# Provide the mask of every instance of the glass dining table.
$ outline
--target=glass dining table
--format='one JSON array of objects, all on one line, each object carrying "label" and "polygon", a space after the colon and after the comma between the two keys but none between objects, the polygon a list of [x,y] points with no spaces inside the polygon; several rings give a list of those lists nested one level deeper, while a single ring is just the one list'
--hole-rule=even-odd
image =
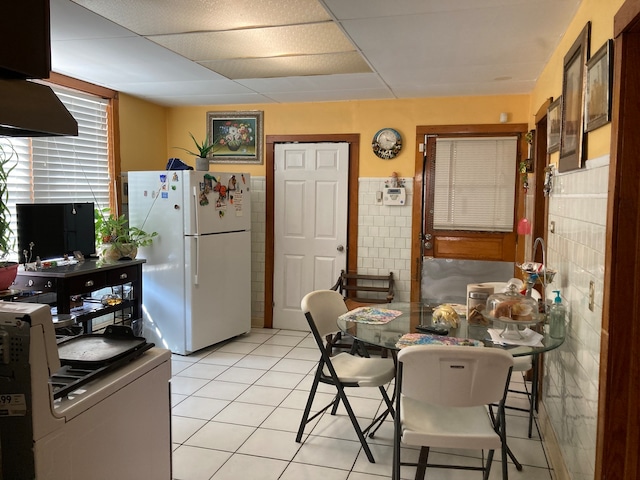
[{"label": "glass dining table", "polygon": [[[367,354],[366,345],[378,346],[391,351],[395,362],[396,352],[401,348],[397,342],[407,334],[422,334],[434,337],[450,337],[442,340],[460,344],[471,343],[487,347],[507,349],[515,357],[532,356],[533,375],[531,393],[531,407],[529,411],[529,438],[532,434],[533,414],[533,406],[537,405],[538,387],[538,356],[563,344],[564,338],[555,338],[550,335],[547,327],[542,323],[516,325],[488,319],[482,324],[469,324],[465,315],[460,315],[457,327],[446,326],[448,332],[444,335],[435,335],[421,331],[419,327],[433,326],[433,312],[440,305],[420,302],[394,302],[390,303],[375,305],[374,309],[395,311],[395,317],[390,319],[369,318],[365,315],[355,321],[348,320],[344,315],[337,319],[338,328],[344,333],[349,335],[365,346],[363,353]],[[507,343],[514,340],[510,335],[502,341],[493,341],[489,329],[512,334],[521,331],[523,327],[528,327],[541,335],[540,341],[534,345],[520,345]],[[518,470],[522,470],[522,466],[509,449],[508,453]]]},{"label": "glass dining table", "polygon": [[[380,347],[393,351],[399,350],[398,342],[406,333],[428,333],[419,330],[420,326],[433,326],[433,311],[438,305],[416,302],[394,302],[392,303],[376,305],[376,309],[400,311],[402,313],[385,323],[364,321],[359,320],[353,321],[342,317],[338,319],[337,324],[340,330],[366,345],[371,345]],[[489,333],[490,327],[502,331],[509,327],[513,333],[513,325],[508,325],[498,320],[492,321],[487,320],[484,324],[469,324],[465,316],[460,316],[458,327],[447,326],[448,332],[444,336],[480,341],[484,346],[507,349],[515,357],[540,354],[557,348],[564,342],[564,338],[554,338],[549,335],[548,328],[541,324],[527,325],[542,336],[540,343],[534,346],[509,344],[510,339],[505,337],[504,342],[493,342]]]}]

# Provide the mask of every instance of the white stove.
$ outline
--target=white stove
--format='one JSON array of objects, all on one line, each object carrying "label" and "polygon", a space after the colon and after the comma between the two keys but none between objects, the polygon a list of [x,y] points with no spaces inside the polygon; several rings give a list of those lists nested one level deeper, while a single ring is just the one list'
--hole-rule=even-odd
[{"label": "white stove", "polygon": [[171,479],[170,380],[170,354],[168,350],[153,348],[146,350],[136,358],[96,375],[79,387],[54,400],[54,383],[51,379],[62,373],[50,309],[47,305],[0,302],[0,451],[2,468],[0,479],[98,480]]}]

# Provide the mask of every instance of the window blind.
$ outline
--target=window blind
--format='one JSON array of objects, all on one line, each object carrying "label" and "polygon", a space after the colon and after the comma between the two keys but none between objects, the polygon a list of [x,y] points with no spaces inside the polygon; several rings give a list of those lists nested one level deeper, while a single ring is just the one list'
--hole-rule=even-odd
[{"label": "window blind", "polygon": [[[97,208],[107,208],[109,204],[110,174],[109,169],[108,100],[89,94],[53,85],[50,86],[78,123],[78,136],[58,137],[8,138],[0,139],[4,144],[11,143],[18,154],[18,162],[9,177],[9,207],[12,213],[11,226],[15,236],[17,229],[15,204],[20,203],[49,203],[94,202]],[[17,260],[18,256],[16,251],[9,259]]]},{"label": "window blind", "polygon": [[514,210],[517,154],[517,137],[497,137],[479,138],[436,139],[436,149],[433,227],[437,230],[456,230],[512,232],[514,223]]}]

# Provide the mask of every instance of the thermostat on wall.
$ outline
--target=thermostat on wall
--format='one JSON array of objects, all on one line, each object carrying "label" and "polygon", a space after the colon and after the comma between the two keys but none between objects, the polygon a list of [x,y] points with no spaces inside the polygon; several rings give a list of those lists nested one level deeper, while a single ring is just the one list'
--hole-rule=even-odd
[{"label": "thermostat on wall", "polygon": [[396,205],[405,205],[406,200],[405,187],[385,187],[384,190],[383,200],[383,204],[391,206]]}]

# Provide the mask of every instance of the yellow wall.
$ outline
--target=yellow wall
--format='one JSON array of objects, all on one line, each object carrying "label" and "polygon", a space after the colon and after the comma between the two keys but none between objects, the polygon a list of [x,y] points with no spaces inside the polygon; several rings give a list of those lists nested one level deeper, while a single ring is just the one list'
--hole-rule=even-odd
[{"label": "yellow wall", "polygon": [[[186,107],[169,109],[168,120],[168,146],[192,147],[192,142],[188,135],[191,131],[198,140],[205,138],[206,111],[264,110],[264,129],[266,135],[312,134],[327,133],[357,133],[361,135],[359,177],[385,177],[396,171],[402,176],[414,176],[416,125],[487,123],[498,123],[501,112],[509,112],[509,122],[528,123],[529,95],[497,96],[390,100],[248,105],[239,105],[219,107]],[[382,127],[393,127],[401,133],[404,143],[402,152],[392,161],[380,159],[373,154],[370,145],[374,134]],[[265,175],[264,165],[256,166],[242,165],[242,169],[256,175]],[[210,169],[220,171],[238,170],[238,165],[228,165],[214,164]],[[176,150],[169,148],[167,155],[175,155]],[[193,159],[181,157],[185,161],[193,165]]]},{"label": "yellow wall", "polygon": [[[564,57],[588,21],[591,21],[591,54],[595,53],[607,40],[613,37],[613,17],[625,0],[583,0],[576,14],[569,27],[560,41],[558,46],[539,78],[531,95],[531,119],[548,97],[557,98],[562,95],[562,86]],[[611,129],[609,124],[587,134],[587,148],[586,159],[592,159],[609,153]],[[551,155],[551,163],[557,163],[559,152]],[[533,127],[535,121],[531,120],[529,125]]]},{"label": "yellow wall", "polygon": [[[396,171],[402,176],[414,176],[416,125],[487,123],[498,123],[501,112],[508,112],[510,123],[529,123],[529,95],[521,95],[391,100],[309,103],[273,104],[163,108],[123,94],[120,100],[122,171],[164,169],[168,157],[177,157],[194,166],[194,157],[173,147],[181,147],[193,150],[194,145],[189,136],[190,131],[199,142],[204,139],[206,132],[206,112],[214,111],[264,110],[264,135],[316,134],[323,133],[357,133],[361,135],[360,177],[385,177]],[[405,143],[399,157],[391,161],[380,159],[373,154],[370,145],[374,133],[382,127],[393,127],[402,134]],[[255,175],[265,175],[265,166],[242,164],[241,169]],[[235,171],[240,167],[236,164],[213,164],[210,169],[218,171]]]},{"label": "yellow wall", "polygon": [[167,145],[166,141],[167,108],[124,94],[119,94],[120,149],[121,155],[121,171],[125,172],[131,170],[164,170],[168,157],[166,157]]}]

